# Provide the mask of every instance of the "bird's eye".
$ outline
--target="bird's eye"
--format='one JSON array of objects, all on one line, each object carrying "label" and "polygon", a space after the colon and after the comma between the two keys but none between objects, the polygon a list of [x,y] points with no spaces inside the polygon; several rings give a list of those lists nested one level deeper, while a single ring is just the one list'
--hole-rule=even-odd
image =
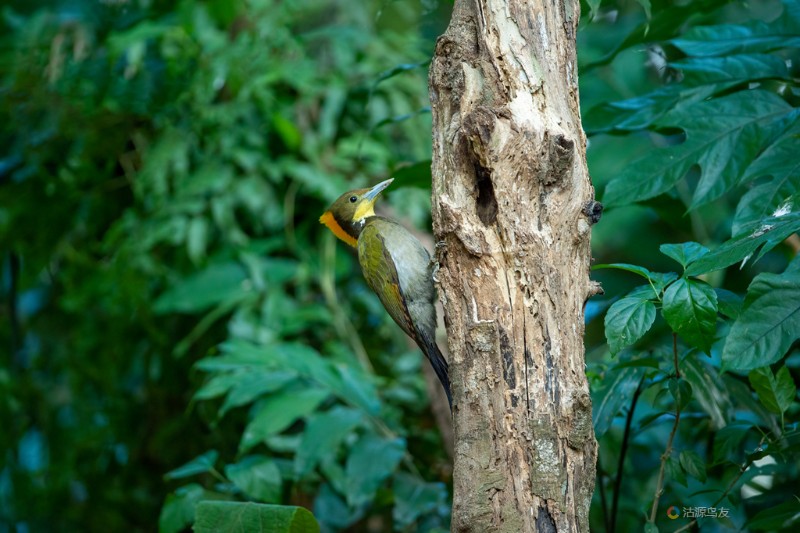
[{"label": "bird's eye", "polygon": [[357,201],[357,197],[355,196],[351,196],[349,199],[349,200],[351,203],[355,203]]}]

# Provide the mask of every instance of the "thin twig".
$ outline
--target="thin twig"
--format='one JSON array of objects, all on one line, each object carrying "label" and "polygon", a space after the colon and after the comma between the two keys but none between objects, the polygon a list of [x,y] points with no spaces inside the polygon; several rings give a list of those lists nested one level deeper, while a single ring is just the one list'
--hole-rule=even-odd
[{"label": "thin twig", "polygon": [[[667,442],[666,448],[664,453],[661,457],[661,461],[653,503],[648,523],[654,524],[655,522],[660,497],[663,491],[663,486],[667,461],[668,461],[671,455],[673,442],[680,422],[681,406],[681,399],[679,394],[676,400],[675,420]],[[680,378],[680,372],[678,363],[677,336],[673,333],[673,352],[676,377]]]},{"label": "thin twig", "polygon": [[617,468],[617,473],[613,495],[609,532],[616,532],[616,524],[619,496],[621,492],[621,488],[625,458],[630,440],[630,434],[634,412],[639,398],[642,391],[642,385],[644,381],[644,375],[640,380],[636,390],[633,395],[630,407],[627,413],[622,443]]}]

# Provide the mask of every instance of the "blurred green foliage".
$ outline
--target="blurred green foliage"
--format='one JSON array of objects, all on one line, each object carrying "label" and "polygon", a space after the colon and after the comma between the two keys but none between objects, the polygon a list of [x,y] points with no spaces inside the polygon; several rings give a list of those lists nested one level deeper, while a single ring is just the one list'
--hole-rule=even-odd
[{"label": "blurred green foliage", "polygon": [[[427,403],[420,358],[362,281],[355,257],[316,222],[324,207],[344,190],[396,177],[386,202],[406,224],[429,228],[430,130],[426,64],[449,16],[450,1],[222,0],[73,1],[4,3],[0,55],[0,240],[2,247],[0,341],[8,353],[0,370],[0,530],[47,531],[182,531],[194,523],[197,504],[210,499],[300,506],[312,510],[324,531],[432,531],[448,529],[450,463]],[[798,264],[785,240],[797,231],[798,2],[656,1],[586,3],[579,38],[582,100],[590,169],[600,199],[611,206],[593,234],[595,261],[618,266],[596,271],[607,292],[587,305],[587,358],[600,451],[598,489],[592,511],[592,530],[640,530],[651,507],[665,443],[676,429],[656,525],[677,528],[689,521],[667,519],[667,507],[727,506],[730,517],[700,520],[702,531],[734,526],[777,530],[797,514],[790,497],[798,481],[797,332]],[[253,518],[267,508],[207,504],[202,528],[229,511]],[[306,521],[294,507],[288,507],[275,520]],[[674,370],[676,338],[680,375]]]}]

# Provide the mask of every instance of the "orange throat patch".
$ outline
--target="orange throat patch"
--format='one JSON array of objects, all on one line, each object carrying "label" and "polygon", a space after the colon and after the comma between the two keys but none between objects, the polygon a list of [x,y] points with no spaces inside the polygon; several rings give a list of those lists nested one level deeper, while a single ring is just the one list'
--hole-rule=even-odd
[{"label": "orange throat patch", "polygon": [[320,217],[319,221],[331,230],[334,235],[352,247],[357,247],[357,239],[356,239],[344,230],[340,224],[336,220],[331,211],[327,211]]}]

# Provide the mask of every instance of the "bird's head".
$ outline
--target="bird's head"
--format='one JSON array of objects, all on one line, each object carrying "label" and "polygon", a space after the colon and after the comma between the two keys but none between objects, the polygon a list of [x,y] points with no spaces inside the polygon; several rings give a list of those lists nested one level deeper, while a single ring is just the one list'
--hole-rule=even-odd
[{"label": "bird's head", "polygon": [[326,226],[340,239],[352,246],[357,246],[357,240],[367,218],[375,216],[374,205],[380,193],[392,183],[393,179],[388,179],[370,188],[359,189],[347,192],[340,196],[320,218],[320,222]]}]

